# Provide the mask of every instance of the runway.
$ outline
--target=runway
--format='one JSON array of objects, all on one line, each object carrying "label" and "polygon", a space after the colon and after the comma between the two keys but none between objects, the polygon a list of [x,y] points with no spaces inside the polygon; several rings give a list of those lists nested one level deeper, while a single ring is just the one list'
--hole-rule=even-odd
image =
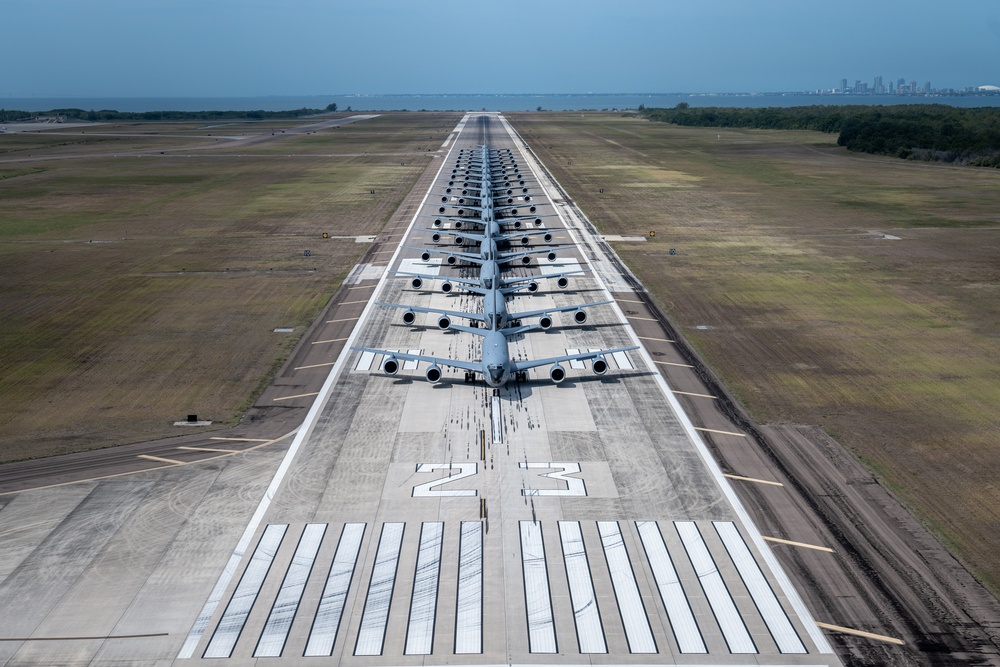
[{"label": "runway", "polygon": [[[0,496],[0,601],[0,664],[183,664],[224,659],[231,663],[332,661],[347,665],[560,664],[840,665],[839,661],[744,510],[646,348],[613,356],[607,376],[595,376],[584,364],[568,365],[569,379],[554,386],[544,367],[529,372],[529,379],[494,390],[449,371],[440,385],[423,380],[424,364],[409,363],[393,378],[378,371],[380,359],[346,349],[353,345],[476,359],[475,339],[467,334],[438,331],[430,314],[404,326],[397,310],[375,305],[375,300],[474,311],[478,296],[445,296],[428,285],[417,290],[385,269],[456,272],[404,249],[376,256],[352,276],[364,289],[363,310],[315,399],[296,435],[239,456],[117,478]],[[551,331],[527,333],[511,347],[516,358],[546,357],[578,350],[647,344],[627,318],[630,283],[586,229],[564,212],[503,118],[491,114],[485,137],[476,114],[462,119],[431,191],[438,193],[458,151],[482,144],[513,149],[546,227],[569,227],[554,240],[576,247],[514,274],[589,269],[564,291],[549,287],[510,301],[513,312],[618,298],[615,304],[593,308],[582,326],[559,314]],[[428,193],[402,245],[428,246],[437,195]]]}]

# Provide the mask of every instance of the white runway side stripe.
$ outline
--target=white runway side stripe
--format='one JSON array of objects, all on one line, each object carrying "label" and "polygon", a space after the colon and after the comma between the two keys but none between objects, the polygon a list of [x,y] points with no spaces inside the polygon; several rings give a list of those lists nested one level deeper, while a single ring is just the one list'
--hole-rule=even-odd
[{"label": "white runway side stripe", "polygon": [[708,549],[695,522],[685,521],[677,521],[675,526],[682,541],[705,594],[726,641],[731,653],[746,654],[757,653],[756,648]]},{"label": "white runway side stripe", "polygon": [[287,528],[286,524],[272,524],[267,526],[213,635],[203,657],[208,658],[229,658],[268,573],[275,554],[280,545]]},{"label": "white runway side stripe", "polygon": [[527,618],[529,645],[529,653],[557,653],[557,648],[553,615],[542,535],[541,523],[536,521],[520,521],[519,525]]},{"label": "white runway side stripe", "polygon": [[483,609],[483,524],[478,521],[466,521],[461,523],[455,638],[454,654],[482,654]]},{"label": "white runway side stripe", "polygon": [[680,581],[672,562],[656,522],[650,521],[640,521],[636,525],[672,629],[681,653],[707,653],[707,649]]},{"label": "white runway side stripe", "polygon": [[607,649],[603,627],[583,538],[579,522],[561,520],[558,524],[571,599],[580,652],[584,654],[599,653],[607,653]]},{"label": "white runway side stripe", "polygon": [[618,523],[613,521],[599,521],[598,526],[613,585],[618,606],[624,626],[629,647],[631,653],[657,653],[657,648],[637,585],[629,557]]},{"label": "white runway side stripe", "polygon": [[778,647],[781,653],[803,653],[807,652],[784,610],[781,606],[773,591],[734,523],[733,522],[712,522],[726,548]]},{"label": "white runway side stripe", "polygon": [[386,631],[405,523],[384,523],[369,585],[354,654],[358,656],[369,655],[381,655]]},{"label": "white runway side stripe", "polygon": [[332,655],[334,644],[341,622],[344,607],[350,587],[366,525],[362,523],[349,523],[344,526],[320,601],[304,654],[307,657]]},{"label": "white runway side stripe", "polygon": [[280,657],[296,613],[308,578],[312,570],[315,558],[327,528],[327,524],[307,524],[302,535],[254,652],[254,657]]},{"label": "white runway side stripe", "polygon": [[432,653],[440,571],[444,522],[424,522],[422,526],[412,593],[404,653],[408,655],[428,655]]}]

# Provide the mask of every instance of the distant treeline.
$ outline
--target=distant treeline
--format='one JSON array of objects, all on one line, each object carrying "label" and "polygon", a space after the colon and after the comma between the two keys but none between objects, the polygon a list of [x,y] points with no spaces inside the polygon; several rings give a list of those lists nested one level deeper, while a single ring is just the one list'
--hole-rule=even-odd
[{"label": "distant treeline", "polygon": [[811,106],[780,108],[735,108],[713,107],[689,108],[682,104],[672,109],[640,109],[640,115],[651,120],[687,126],[734,127],[769,129],[804,129],[839,134],[837,143],[852,151],[894,156],[906,159],[932,160],[979,166],[1000,167],[1000,107],[960,108],[946,105],[840,106]]},{"label": "distant treeline", "polygon": [[275,111],[256,110],[244,111],[172,111],[122,112],[114,110],[89,111],[75,108],[55,109],[43,112],[30,112],[14,110],[0,110],[0,122],[30,121],[41,118],[63,117],[67,119],[97,122],[102,121],[176,121],[191,120],[260,120],[293,119],[337,110],[337,104],[333,103],[322,109],[300,108],[302,109]]}]

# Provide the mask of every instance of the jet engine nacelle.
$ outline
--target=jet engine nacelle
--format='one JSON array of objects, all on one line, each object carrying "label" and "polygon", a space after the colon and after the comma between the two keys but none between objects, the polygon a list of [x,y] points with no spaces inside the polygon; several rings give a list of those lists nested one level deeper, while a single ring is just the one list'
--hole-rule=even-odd
[{"label": "jet engine nacelle", "polygon": [[442,377],[442,371],[437,365],[433,364],[427,368],[425,372],[425,376],[428,381],[432,383],[436,383],[440,381]]},{"label": "jet engine nacelle", "polygon": [[558,384],[562,382],[566,378],[566,373],[565,369],[558,363],[553,365],[550,369],[549,374],[550,379],[553,383]]},{"label": "jet engine nacelle", "polygon": [[556,284],[560,289],[564,289],[568,286],[569,282],[567,277],[563,276],[559,276],[556,280]]},{"label": "jet engine nacelle", "polygon": [[402,315],[402,320],[405,324],[409,325],[415,323],[416,314],[413,310],[407,309]]},{"label": "jet engine nacelle", "polygon": [[464,215],[465,212],[464,209],[458,209],[457,214],[460,216]]},{"label": "jet engine nacelle", "polygon": [[521,261],[522,265],[526,265],[530,264],[531,260],[532,259],[528,255],[522,256]]},{"label": "jet engine nacelle", "polygon": [[528,236],[524,236],[520,238],[520,244],[523,245],[527,245],[530,243],[530,239]]},{"label": "jet engine nacelle", "polygon": [[587,312],[581,308],[573,312],[573,317],[574,321],[578,324],[584,324],[587,320]]},{"label": "jet engine nacelle", "polygon": [[531,197],[530,195],[526,195],[523,197],[524,201],[529,202],[531,201]]},{"label": "jet engine nacelle", "polygon": [[449,255],[446,259],[446,263],[449,265],[453,266],[457,264],[458,260],[458,258],[454,255]]},{"label": "jet engine nacelle", "polygon": [[515,220],[513,224],[514,228],[516,229],[520,229],[522,225],[522,222],[519,220]]},{"label": "jet engine nacelle", "polygon": [[547,233],[542,236],[543,240],[547,243],[551,243],[553,239],[553,237],[551,233]]},{"label": "jet engine nacelle", "polygon": [[535,206],[530,206],[529,208],[529,212],[531,213],[535,213],[537,209],[536,208]]},{"label": "jet engine nacelle", "polygon": [[463,245],[467,243],[467,241],[465,237],[461,236],[455,236],[454,242],[458,245]]},{"label": "jet engine nacelle", "polygon": [[421,260],[425,262],[429,261],[431,256],[432,255],[428,252],[424,251],[421,255]]},{"label": "jet engine nacelle", "polygon": [[438,328],[442,330],[446,330],[450,328],[451,323],[450,318],[446,315],[442,315],[437,319],[437,324]]},{"label": "jet engine nacelle", "polygon": [[557,259],[557,254],[553,251],[549,251],[551,252],[547,253],[546,257],[548,261],[553,262]]},{"label": "jet engine nacelle", "polygon": [[[528,193],[528,188],[524,187],[522,187],[522,193]],[[522,183],[523,185],[523,180]]]},{"label": "jet engine nacelle", "polygon": [[445,213],[446,209],[446,207],[439,207],[439,213]]},{"label": "jet engine nacelle", "polygon": [[399,361],[393,356],[389,356],[384,359],[382,366],[382,370],[387,374],[390,375],[395,375],[398,371],[400,367]]},{"label": "jet engine nacelle", "polygon": [[441,228],[443,223],[442,224],[442,220],[439,219],[435,219],[433,223],[433,227],[437,228]]},{"label": "jet engine nacelle", "polygon": [[441,238],[442,238],[440,234],[435,232],[432,236],[431,238],[433,242],[438,243],[436,242],[440,242]]},{"label": "jet engine nacelle", "polygon": [[453,288],[453,284],[449,281],[445,281],[441,286],[441,291],[444,293],[448,293],[452,292]]},{"label": "jet engine nacelle", "polygon": [[455,221],[453,225],[454,228],[457,229],[461,229],[463,225],[461,221]]},{"label": "jet engine nacelle", "polygon": [[600,376],[605,374],[608,370],[608,364],[606,360],[603,356],[597,356],[593,361],[592,366],[594,373]]},{"label": "jet engine nacelle", "polygon": [[551,315],[547,313],[541,316],[539,320],[539,327],[543,330],[548,330],[553,324],[553,319]]},{"label": "jet engine nacelle", "polygon": [[413,277],[411,281],[411,285],[413,289],[420,289],[423,284],[423,279],[419,277]]}]

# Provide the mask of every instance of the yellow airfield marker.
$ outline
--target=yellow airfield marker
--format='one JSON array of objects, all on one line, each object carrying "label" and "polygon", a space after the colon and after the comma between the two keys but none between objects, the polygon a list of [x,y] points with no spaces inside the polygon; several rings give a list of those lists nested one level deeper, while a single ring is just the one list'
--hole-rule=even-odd
[{"label": "yellow airfield marker", "polygon": [[742,433],[732,432],[712,429],[699,427],[694,427],[695,430],[719,434],[729,435],[741,437],[746,437],[746,435]]},{"label": "yellow airfield marker", "polygon": [[335,365],[336,362],[329,362],[325,363],[317,364],[297,367],[294,367],[293,370],[300,370],[314,368],[329,366]]},{"label": "yellow airfield marker", "polygon": [[297,395],[281,397],[274,398],[273,401],[278,401],[289,400],[297,398],[315,396],[319,394],[319,392],[311,392],[313,393],[308,393]]},{"label": "yellow airfield marker", "polygon": [[662,365],[691,368],[693,367],[692,365],[679,363],[669,362],[654,360],[654,363]]},{"label": "yellow airfield marker", "polygon": [[[724,477],[737,480],[746,481],[757,483],[782,487],[783,483],[760,479],[725,473],[724,472]],[[764,539],[776,539],[774,538],[770,538],[764,537]]]},{"label": "yellow airfield marker", "polygon": [[349,318],[343,318],[325,321],[325,323],[335,323],[351,321],[355,321],[359,318],[357,317],[353,317]]},{"label": "yellow airfield marker", "polygon": [[834,553],[834,550],[830,548],[821,546],[781,539],[762,535],[762,538],[766,541],[794,546],[816,550],[823,551],[830,553]]},{"label": "yellow airfield marker", "polygon": [[345,336],[344,338],[332,339],[316,341],[311,342],[312,345],[330,343],[346,341],[347,339]]},{"label": "yellow airfield marker", "polygon": [[188,451],[202,451],[206,452],[229,453],[240,453],[241,450],[236,450],[216,448],[204,447],[198,447],[178,446],[177,449]]},{"label": "yellow airfield marker", "polygon": [[645,340],[661,342],[675,343],[676,341],[669,339],[658,338],[650,337],[636,336],[641,340]]},{"label": "yellow airfield marker", "polygon": [[697,397],[702,397],[706,398],[717,399],[716,396],[698,393],[691,392],[687,392],[676,390],[672,390],[672,393]]},{"label": "yellow airfield marker", "polygon": [[348,302],[343,302],[338,305],[352,305],[357,304],[368,303],[369,300],[365,299],[367,300],[360,300]]},{"label": "yellow airfield marker", "polygon": [[259,442],[271,442],[271,440],[265,439],[249,438],[227,437],[210,437],[209,440],[230,441]]},{"label": "yellow airfield marker", "polygon": [[655,321],[653,322],[660,321],[655,318],[651,318],[631,315],[627,315],[625,316],[629,319],[636,320],[651,321]]},{"label": "yellow airfield marker", "polygon": [[829,630],[878,640],[899,645],[905,645],[904,641],[900,639],[877,634],[816,621],[815,623],[818,627]]},{"label": "yellow airfield marker", "polygon": [[138,455],[137,457],[142,459],[166,463],[174,465],[184,465],[186,462],[177,460],[149,455]]}]

